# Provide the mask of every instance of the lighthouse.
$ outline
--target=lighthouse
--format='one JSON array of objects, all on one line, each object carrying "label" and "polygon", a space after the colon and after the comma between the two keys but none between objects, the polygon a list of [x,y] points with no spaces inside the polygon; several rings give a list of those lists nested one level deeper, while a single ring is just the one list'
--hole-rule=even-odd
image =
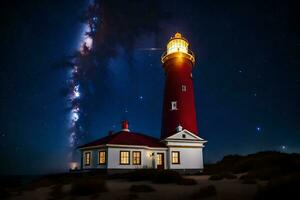
[{"label": "lighthouse", "polygon": [[168,42],[166,52],[162,55],[161,59],[166,76],[162,123],[161,138],[155,138],[138,132],[132,131],[127,120],[122,122],[121,130],[117,132],[109,132],[108,135],[96,140],[78,147],[81,152],[81,169],[88,170],[103,170],[108,172],[112,171],[121,172],[119,171],[142,169],[149,168],[161,170],[166,169],[175,170],[184,173],[200,173],[203,169],[203,149],[206,141],[198,136],[196,117],[195,101],[192,74],[192,70],[195,63],[195,56],[188,48],[189,43],[180,33],[176,33]]},{"label": "lighthouse", "polygon": [[189,50],[189,44],[187,40],[180,33],[176,33],[168,42],[166,52],[162,55],[161,60],[166,75],[164,97],[162,119],[161,135],[161,139],[167,138],[177,132],[178,126],[181,130],[183,128],[187,130],[196,135],[198,135],[196,116],[195,102],[192,71],[195,63],[195,57],[192,51]]}]

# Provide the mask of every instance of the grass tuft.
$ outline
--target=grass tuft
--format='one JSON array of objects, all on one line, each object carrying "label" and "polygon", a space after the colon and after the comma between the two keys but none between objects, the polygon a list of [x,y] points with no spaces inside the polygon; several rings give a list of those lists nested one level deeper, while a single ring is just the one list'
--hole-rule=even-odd
[{"label": "grass tuft", "polygon": [[209,186],[202,187],[198,189],[195,193],[190,196],[191,199],[200,199],[209,197],[214,196],[218,193],[217,192],[216,189],[214,185],[207,185]]},{"label": "grass tuft", "polygon": [[130,192],[138,193],[143,192],[152,192],[156,190],[152,187],[148,185],[132,185],[129,190],[130,190]]},{"label": "grass tuft", "polygon": [[259,187],[254,199],[258,200],[273,199],[296,199],[299,194],[300,177],[300,173],[296,173],[288,176],[286,176],[275,178],[269,181],[270,182],[266,185],[267,186]]},{"label": "grass tuft", "polygon": [[181,178],[177,183],[177,184],[182,185],[196,185],[197,183],[197,181],[193,179],[189,178]]},{"label": "grass tuft", "polygon": [[215,175],[211,175],[209,178],[209,180],[222,180],[225,178],[220,174],[213,174]]},{"label": "grass tuft", "polygon": [[52,188],[51,193],[50,191],[50,196],[54,199],[60,199],[64,198],[67,194],[63,192],[63,185],[59,184],[58,185],[54,185]]},{"label": "grass tuft", "polygon": [[93,195],[104,192],[108,191],[105,181],[101,180],[85,179],[82,180],[77,180],[76,182],[72,183],[71,190],[70,192],[72,196],[80,196]]},{"label": "grass tuft", "polygon": [[1,188],[0,186],[0,199],[5,199],[10,197],[10,194],[8,190],[4,188]]},{"label": "grass tuft", "polygon": [[256,184],[257,182],[255,179],[251,178],[247,178],[243,179],[242,183],[245,184]]}]

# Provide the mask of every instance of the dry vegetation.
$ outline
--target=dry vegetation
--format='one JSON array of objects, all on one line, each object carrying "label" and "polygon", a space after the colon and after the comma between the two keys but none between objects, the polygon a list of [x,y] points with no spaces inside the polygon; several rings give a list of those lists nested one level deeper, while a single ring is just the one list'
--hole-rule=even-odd
[{"label": "dry vegetation", "polygon": [[144,184],[142,185],[132,185],[129,190],[131,190],[129,191],[135,193],[146,192],[152,192],[156,190],[151,186],[149,185],[144,185]]},{"label": "dry vegetation", "polygon": [[216,189],[214,185],[209,185],[207,186],[199,188],[195,193],[194,193],[190,196],[192,200],[193,199],[201,199],[213,196],[215,196],[217,193]]},{"label": "dry vegetation", "polygon": [[[88,198],[101,199],[110,198],[114,197],[124,199],[134,199],[146,197],[145,194],[157,199],[167,197],[166,195],[178,195],[184,192],[183,199],[201,199],[206,198],[213,199],[218,198],[237,199],[241,199],[241,197],[232,198],[231,194],[237,194],[235,187],[243,190],[246,188],[248,192],[246,195],[251,195],[248,199],[254,198],[258,200],[263,199],[290,199],[289,196],[293,195],[297,196],[297,188],[300,184],[300,158],[299,154],[285,154],[277,152],[263,152],[246,156],[238,156],[236,155],[226,156],[219,162],[215,164],[206,166],[204,174],[211,176],[183,176],[177,172],[169,170],[160,170],[143,169],[121,174],[108,175],[97,172],[81,173],[70,173],[50,175],[39,177],[31,178],[25,181],[24,177],[13,176],[1,177],[0,199],[20,196],[24,193],[30,193],[35,191],[40,188],[49,188],[47,199],[79,198],[83,196],[88,196]],[[246,197],[244,191],[239,193],[243,198]],[[228,183],[233,187],[227,187]],[[122,191],[121,195],[116,191]],[[119,187],[116,190],[115,186]]]},{"label": "dry vegetation", "polygon": [[231,178],[236,178],[234,174],[244,173],[240,178],[241,183],[246,184],[256,184],[260,181],[267,181],[267,186],[260,186],[256,195],[256,199],[286,199],[290,195],[296,195],[296,187],[300,185],[300,154],[289,154],[277,152],[259,152],[261,153],[251,154],[246,156],[234,155],[225,156],[223,159],[215,164],[208,165],[205,169],[205,174],[210,174],[210,180],[219,180]]}]

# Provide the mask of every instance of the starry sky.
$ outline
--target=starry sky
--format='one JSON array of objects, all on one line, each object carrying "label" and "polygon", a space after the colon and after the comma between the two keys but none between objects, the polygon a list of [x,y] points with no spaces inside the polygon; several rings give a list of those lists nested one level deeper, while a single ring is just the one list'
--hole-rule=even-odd
[{"label": "starry sky", "polygon": [[[300,5],[297,1],[186,1],[141,1],[133,0],[128,2],[116,0],[110,1],[104,0],[100,2],[101,11],[99,15],[100,21],[93,47],[93,61],[97,65],[84,76],[86,86],[82,88],[83,110],[85,136],[81,143],[93,140],[107,135],[109,130],[119,131],[121,120],[128,119],[132,130],[157,137],[160,136],[161,119],[164,83],[164,74],[160,61],[160,57],[170,36],[179,31],[189,40],[191,49],[196,55],[196,63],[193,73],[196,100],[197,120],[200,136],[208,141],[204,153],[205,163],[213,162],[228,154],[246,154],[266,150],[273,150],[300,153],[300,61],[299,15],[297,9]],[[67,100],[62,91],[66,87],[69,68],[57,67],[57,63],[76,52],[82,33],[83,21],[89,1],[81,0],[47,1],[30,1],[7,1],[1,9],[1,38],[2,50],[0,70],[0,171],[5,174],[30,174],[62,171],[66,168],[70,150],[68,129],[69,113]]]}]

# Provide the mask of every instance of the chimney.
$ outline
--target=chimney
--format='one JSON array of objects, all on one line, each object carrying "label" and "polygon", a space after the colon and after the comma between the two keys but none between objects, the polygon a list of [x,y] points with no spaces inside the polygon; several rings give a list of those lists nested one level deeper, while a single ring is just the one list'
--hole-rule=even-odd
[{"label": "chimney", "polygon": [[122,130],[122,131],[126,131],[129,132],[129,128],[128,130],[129,126],[129,124],[127,120],[123,120],[125,121],[122,121],[122,128],[121,126]]}]

